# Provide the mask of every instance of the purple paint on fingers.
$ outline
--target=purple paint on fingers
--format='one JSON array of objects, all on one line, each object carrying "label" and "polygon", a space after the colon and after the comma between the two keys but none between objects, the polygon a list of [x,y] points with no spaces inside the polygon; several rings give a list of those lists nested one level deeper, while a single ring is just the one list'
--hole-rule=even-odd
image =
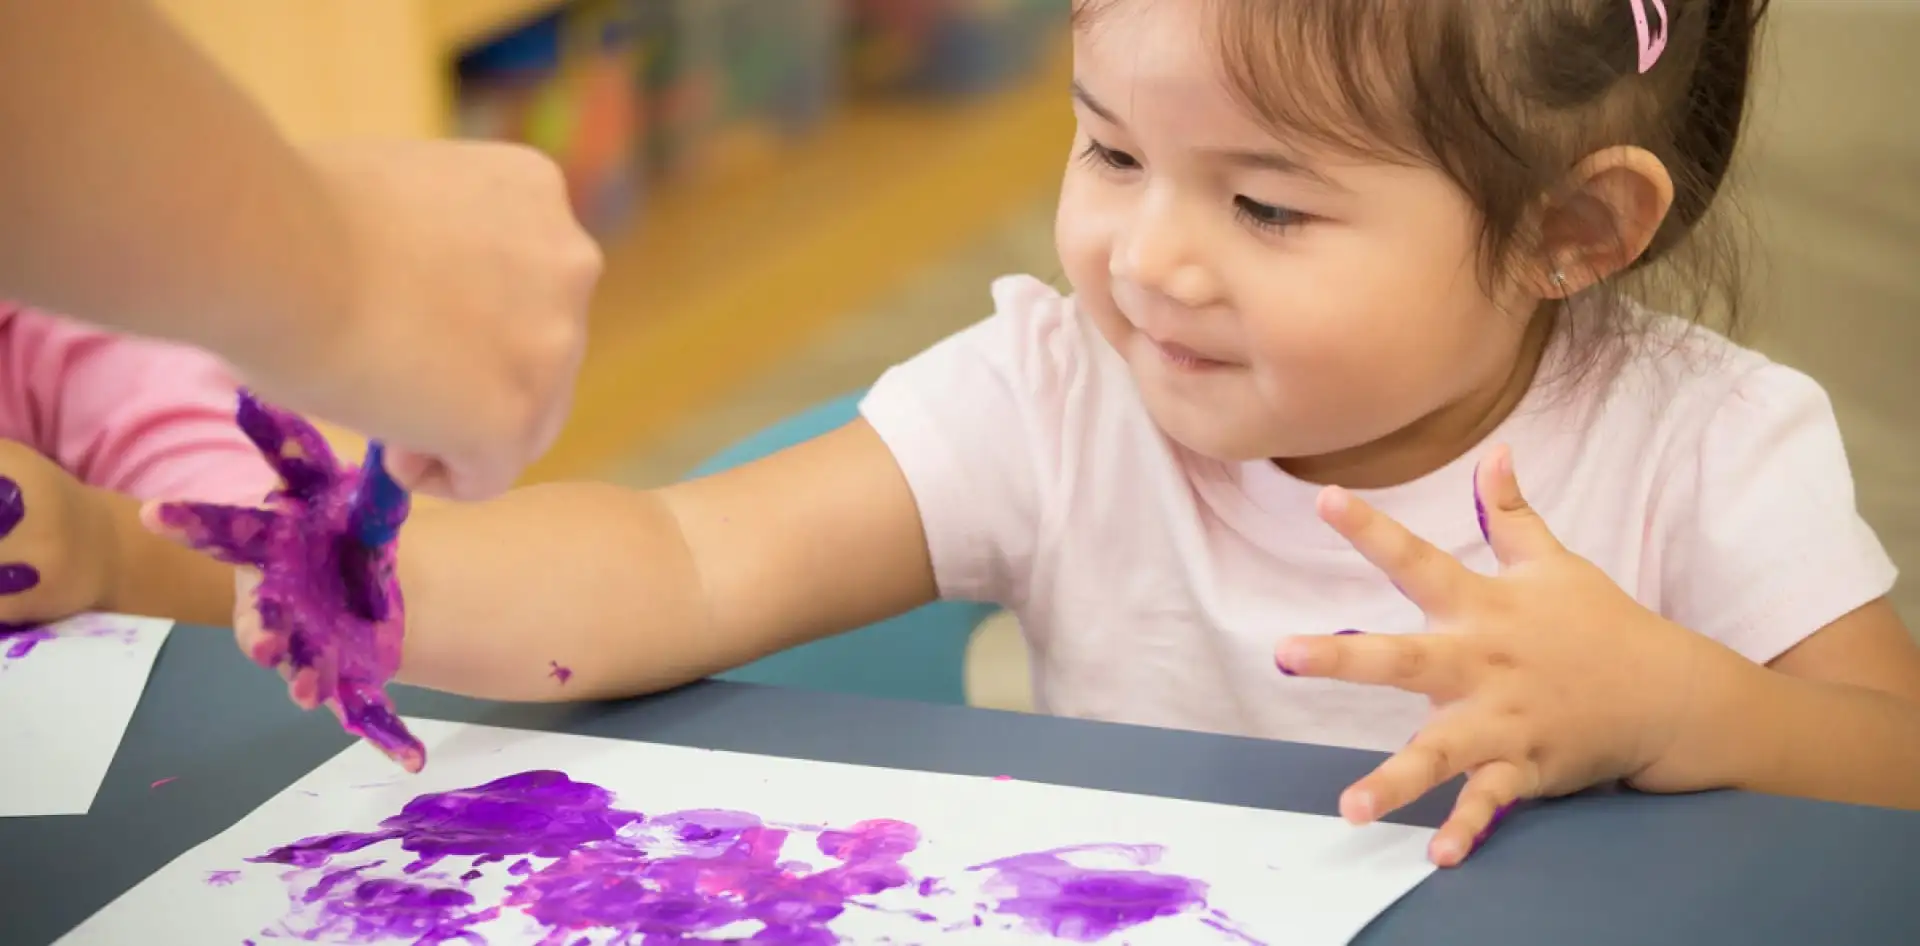
[{"label": "purple paint on fingers", "polygon": [[1473,472],[1473,498],[1477,521],[1484,541],[1491,542],[1489,523],[1487,512],[1479,490],[1478,474],[1480,468],[1477,463]]},{"label": "purple paint on fingers", "polygon": [[[0,538],[7,536],[21,523],[26,513],[25,498],[16,481],[0,475]],[[39,574],[33,566],[23,563],[0,564],[0,595],[21,593],[39,585]]]},{"label": "purple paint on fingers", "polygon": [[[261,578],[254,602],[263,636],[249,656],[264,666],[284,668],[300,701],[329,706],[346,731],[373,744],[409,772],[419,771],[425,764],[425,749],[396,715],[384,688],[399,669],[405,610],[397,578],[395,537],[408,512],[408,497],[384,475],[377,444],[369,448],[369,464],[342,466],[317,430],[298,415],[273,408],[242,391],[236,418],[240,427],[278,473],[284,485],[267,498],[268,509],[172,502],[159,507],[159,520],[193,547],[228,562],[260,569]],[[370,535],[385,540],[372,548],[363,539]]]},{"label": "purple paint on fingers", "polygon": [[40,582],[40,575],[34,566],[23,563],[10,563],[0,565],[0,595],[19,594],[37,587]]},{"label": "purple paint on fingers", "polygon": [[1515,803],[1509,802],[1496,808],[1492,814],[1487,825],[1480,830],[1473,839],[1469,851],[1477,850],[1491,835],[1494,830],[1509,814]]},{"label": "purple paint on fingers", "polygon": [[0,476],[0,539],[9,534],[18,526],[25,516],[25,503],[23,494],[16,481],[4,476]]}]

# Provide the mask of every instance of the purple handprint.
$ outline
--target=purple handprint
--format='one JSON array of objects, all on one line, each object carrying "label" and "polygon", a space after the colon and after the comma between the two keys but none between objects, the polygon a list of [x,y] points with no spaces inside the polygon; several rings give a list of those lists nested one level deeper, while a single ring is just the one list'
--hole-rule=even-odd
[{"label": "purple handprint", "polygon": [[425,749],[397,717],[384,687],[399,669],[404,628],[404,605],[396,574],[396,533],[408,514],[409,496],[385,474],[379,443],[370,444],[364,465],[356,468],[340,464],[319,432],[298,415],[268,406],[242,391],[236,416],[240,427],[278,472],[283,484],[262,509],[191,502],[163,503],[156,510],[158,522],[188,545],[232,564],[260,570],[254,605],[262,632],[249,642],[250,658],[263,666],[281,668],[295,702],[306,708],[327,704],[348,732],[370,742],[411,773],[424,767]]}]

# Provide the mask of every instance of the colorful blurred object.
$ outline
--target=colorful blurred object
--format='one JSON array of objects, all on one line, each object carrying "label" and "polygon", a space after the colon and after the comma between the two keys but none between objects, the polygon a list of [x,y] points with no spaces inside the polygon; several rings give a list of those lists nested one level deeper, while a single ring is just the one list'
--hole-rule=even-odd
[{"label": "colorful blurred object", "polygon": [[1069,0],[852,0],[851,52],[849,70],[854,88],[867,93],[948,96],[991,92],[1029,73],[1046,41],[1068,21]]},{"label": "colorful blurred object", "polygon": [[457,127],[462,136],[522,141],[552,156],[565,172],[572,205],[583,223],[596,232],[606,232],[623,224],[638,204],[642,178],[640,158],[645,126],[645,104],[633,81],[640,58],[629,0],[577,0],[568,7],[469,53],[459,62],[460,94]]},{"label": "colorful blurred object", "polygon": [[837,101],[845,0],[636,0],[646,93],[658,120],[650,151],[656,172],[671,175],[692,169],[711,170],[751,160],[816,127]]},{"label": "colorful blurred object", "polygon": [[1068,0],[574,0],[552,13],[467,53],[459,60],[459,134],[522,141],[548,152],[564,167],[577,214],[598,233],[618,226],[634,212],[649,177],[670,178],[763,164],[791,142],[820,126],[844,97],[843,86],[863,92],[942,96],[988,93],[1033,71],[1037,52],[1067,19]]}]

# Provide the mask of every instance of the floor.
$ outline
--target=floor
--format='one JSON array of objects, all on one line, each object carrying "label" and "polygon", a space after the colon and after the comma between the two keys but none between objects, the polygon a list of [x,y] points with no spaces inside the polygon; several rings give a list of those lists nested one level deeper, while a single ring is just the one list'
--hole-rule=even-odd
[{"label": "floor", "polygon": [[[1847,441],[1861,509],[1894,556],[1911,573],[1920,569],[1920,386],[1920,190],[1920,124],[1900,102],[1902,89],[1920,88],[1920,2],[1789,1],[1775,6],[1776,57],[1761,88],[1757,126],[1741,192],[1759,240],[1752,341],[1775,358],[1810,372],[1828,388]],[[917,275],[897,297],[885,300],[747,386],[725,403],[681,423],[621,466],[617,478],[639,486],[667,482],[732,441],[814,402],[861,387],[888,366],[987,313],[987,281],[1006,272],[1056,273],[1050,241],[1052,207],[1043,201],[1014,216],[967,250]],[[1011,710],[1028,707],[1024,651],[1011,620],[997,620],[978,634],[967,666],[970,701]],[[1920,630],[1920,581],[1908,579],[1895,595],[1909,627]]]}]

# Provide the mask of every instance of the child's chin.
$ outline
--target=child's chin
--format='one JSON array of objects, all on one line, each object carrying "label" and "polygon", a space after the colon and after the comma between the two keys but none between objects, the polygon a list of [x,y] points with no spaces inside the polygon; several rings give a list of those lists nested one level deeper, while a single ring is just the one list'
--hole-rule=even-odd
[{"label": "child's chin", "polygon": [[[1151,411],[1160,429],[1166,436],[1188,452],[1213,461],[1231,464],[1267,459],[1274,455],[1262,438],[1254,437],[1207,419],[1192,417],[1166,416],[1157,411]],[[1167,411],[1166,415],[1186,413],[1178,409]]]}]

